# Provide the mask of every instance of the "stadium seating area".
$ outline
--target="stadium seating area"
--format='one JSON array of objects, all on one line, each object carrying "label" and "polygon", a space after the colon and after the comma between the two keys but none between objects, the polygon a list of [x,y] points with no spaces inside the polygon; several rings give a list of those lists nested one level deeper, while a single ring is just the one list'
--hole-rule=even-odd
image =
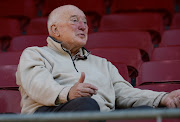
[{"label": "stadium seating area", "polygon": [[15,75],[20,56],[23,50],[28,47],[35,46],[46,46],[47,44],[46,39],[48,35],[47,27],[46,27],[48,15],[53,9],[61,5],[72,4],[77,6],[84,11],[87,16],[87,18],[89,29],[88,43],[85,47],[90,50],[92,54],[106,58],[116,66],[122,76],[135,87],[142,89],[149,89],[159,91],[165,91],[169,92],[173,90],[180,89],[180,77],[179,73],[180,63],[180,5],[180,0],[20,0],[16,1],[10,0],[1,0],[0,3],[0,68],[0,113],[20,113],[20,95],[16,82]]}]

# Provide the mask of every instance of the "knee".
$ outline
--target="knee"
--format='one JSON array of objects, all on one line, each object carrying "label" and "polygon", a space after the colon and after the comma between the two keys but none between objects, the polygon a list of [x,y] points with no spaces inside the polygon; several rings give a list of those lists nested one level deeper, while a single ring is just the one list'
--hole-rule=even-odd
[{"label": "knee", "polygon": [[75,99],[76,102],[79,103],[76,107],[78,107],[76,108],[82,111],[100,111],[100,108],[97,102],[93,99],[89,97],[83,97]]}]

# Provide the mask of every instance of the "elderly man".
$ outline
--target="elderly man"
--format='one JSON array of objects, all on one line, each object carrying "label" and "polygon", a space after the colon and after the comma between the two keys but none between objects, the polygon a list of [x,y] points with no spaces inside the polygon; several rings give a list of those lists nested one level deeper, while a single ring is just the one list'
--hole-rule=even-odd
[{"label": "elderly man", "polygon": [[46,112],[81,111],[110,111],[115,110],[115,105],[121,108],[127,108],[140,106],[144,105],[154,107],[162,106],[173,107],[180,107],[180,90],[177,90],[170,93],[160,92],[156,92],[148,90],[141,90],[133,87],[126,81],[123,78],[118,72],[115,66],[113,65],[105,59],[92,55],[82,46],[86,45],[88,29],[86,18],[83,12],[78,8],[72,5],[66,5],[57,8],[50,13],[48,21],[48,25],[49,37],[47,38],[48,46],[42,47],[31,47],[24,50],[21,57],[16,76],[17,78],[17,83],[22,96],[21,104],[22,108],[22,113]]}]

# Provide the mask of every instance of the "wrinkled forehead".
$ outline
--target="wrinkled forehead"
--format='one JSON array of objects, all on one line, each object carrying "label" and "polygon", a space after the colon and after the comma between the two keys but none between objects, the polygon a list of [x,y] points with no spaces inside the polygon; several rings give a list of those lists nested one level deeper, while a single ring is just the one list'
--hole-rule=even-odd
[{"label": "wrinkled forehead", "polygon": [[60,10],[59,17],[63,20],[67,20],[74,16],[81,17],[82,18],[86,18],[86,17],[83,11],[76,7],[72,6],[68,6],[68,7],[63,8],[61,12]]}]

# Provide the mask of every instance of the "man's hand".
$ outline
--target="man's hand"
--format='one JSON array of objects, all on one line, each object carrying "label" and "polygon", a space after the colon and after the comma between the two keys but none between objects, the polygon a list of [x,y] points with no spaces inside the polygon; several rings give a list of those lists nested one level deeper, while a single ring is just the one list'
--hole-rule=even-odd
[{"label": "man's hand", "polygon": [[84,83],[85,75],[84,71],[83,73],[82,71],[81,76],[78,82],[74,84],[74,86],[70,89],[68,97],[70,101],[71,100],[79,97],[90,97],[95,94],[96,94],[98,89],[97,88],[97,87],[93,85],[88,83]]},{"label": "man's hand", "polygon": [[165,95],[162,99],[160,103],[160,106],[165,106],[169,108],[175,108],[180,107],[180,89],[178,90],[173,91],[168,94]]}]

